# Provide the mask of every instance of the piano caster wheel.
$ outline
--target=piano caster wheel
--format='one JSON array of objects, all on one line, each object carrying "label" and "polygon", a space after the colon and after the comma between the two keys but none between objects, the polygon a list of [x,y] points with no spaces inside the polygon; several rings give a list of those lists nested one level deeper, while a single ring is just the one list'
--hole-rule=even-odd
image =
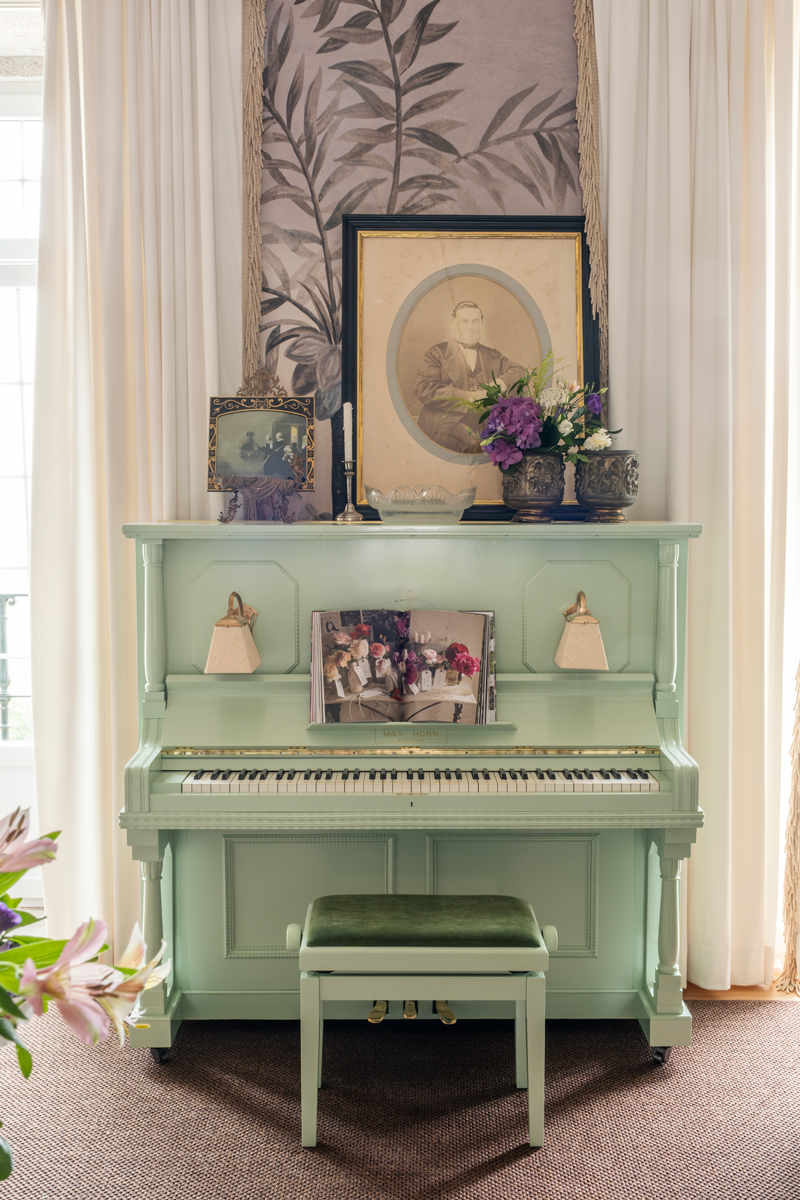
[{"label": "piano caster wheel", "polygon": [[158,1065],[163,1065],[170,1062],[170,1052],[169,1048],[155,1047],[150,1047],[150,1053],[154,1061]]},{"label": "piano caster wheel", "polygon": [[673,1048],[669,1046],[663,1047],[657,1047],[653,1046],[651,1050],[652,1059],[659,1064],[666,1064],[669,1060]]}]

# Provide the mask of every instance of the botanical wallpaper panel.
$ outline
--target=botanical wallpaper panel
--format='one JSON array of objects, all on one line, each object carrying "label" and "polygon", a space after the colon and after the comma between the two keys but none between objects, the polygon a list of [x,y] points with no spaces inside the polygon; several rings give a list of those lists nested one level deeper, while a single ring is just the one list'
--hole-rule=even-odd
[{"label": "botanical wallpaper panel", "polygon": [[330,418],[341,407],[341,217],[344,212],[424,214],[581,214],[582,208],[578,169],[578,133],[575,114],[577,60],[573,34],[573,5],[565,0],[320,0],[267,0],[263,113],[261,222],[263,275],[260,331],[265,361],[292,395],[315,395],[319,489],[305,516],[330,509]]}]

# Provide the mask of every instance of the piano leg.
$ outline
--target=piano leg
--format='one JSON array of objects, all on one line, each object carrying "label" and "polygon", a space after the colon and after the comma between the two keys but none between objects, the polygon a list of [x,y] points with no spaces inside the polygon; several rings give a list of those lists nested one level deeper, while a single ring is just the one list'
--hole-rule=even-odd
[{"label": "piano leg", "polygon": [[683,1009],[683,997],[679,964],[680,932],[679,888],[681,859],[660,857],[661,889],[658,934],[658,949],[659,959],[655,979],[654,998],[657,1013],[681,1013]]},{"label": "piano leg", "polygon": [[[164,831],[149,830],[128,830],[128,840],[134,859],[139,860],[143,889],[142,931],[149,961],[158,951],[165,933],[162,900],[162,887],[171,888],[172,880],[171,836]],[[154,1061],[165,1062],[168,1049],[173,1044],[182,1020],[183,995],[181,989],[166,980],[141,994],[141,1009],[143,1022],[147,1022],[147,1028],[129,1030],[129,1038],[131,1046],[148,1047],[153,1053]],[[168,928],[165,960],[171,957],[172,930]]]}]

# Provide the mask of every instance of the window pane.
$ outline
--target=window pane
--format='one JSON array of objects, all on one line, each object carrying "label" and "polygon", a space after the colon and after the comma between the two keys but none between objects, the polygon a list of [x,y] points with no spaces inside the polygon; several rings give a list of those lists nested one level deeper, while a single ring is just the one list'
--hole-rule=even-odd
[{"label": "window pane", "polygon": [[22,155],[21,120],[3,119],[0,122],[0,179],[20,179],[22,175]]},{"label": "window pane", "polygon": [[2,453],[0,453],[0,477],[21,477],[27,474],[23,417],[22,388],[18,385],[2,384],[0,388],[0,428],[2,432]]},{"label": "window pane", "polygon": [[[23,184],[19,182],[0,182],[0,235],[4,238],[19,238],[24,236],[23,231]],[[37,232],[34,236],[38,236],[38,228]]]},{"label": "window pane", "polygon": [[33,729],[31,701],[28,697],[24,699],[11,699],[9,707],[10,740],[33,741]]},{"label": "window pane", "polygon": [[19,308],[19,324],[21,359],[21,378],[24,383],[32,383],[34,379],[34,361],[36,306],[36,289],[32,287],[18,288]]},{"label": "window pane", "polygon": [[41,120],[27,120],[22,122],[23,128],[22,148],[23,154],[22,160],[24,177],[29,180],[39,180],[41,172],[41,130],[42,124]]},{"label": "window pane", "polygon": [[25,385],[22,390],[23,394],[23,431],[25,446],[25,473],[30,477],[32,470],[32,439],[33,417],[33,385]]},{"label": "window pane", "polygon": [[39,228],[40,183],[36,182],[25,182],[23,186],[24,192],[23,201],[24,207],[22,227],[22,237],[38,239]]},{"label": "window pane", "polygon": [[20,379],[18,311],[17,288],[0,288],[0,382],[16,382]]},{"label": "window pane", "polygon": [[0,525],[0,561],[5,566],[17,568],[28,566],[27,523],[27,491],[24,480],[0,478],[0,511],[5,515]]}]

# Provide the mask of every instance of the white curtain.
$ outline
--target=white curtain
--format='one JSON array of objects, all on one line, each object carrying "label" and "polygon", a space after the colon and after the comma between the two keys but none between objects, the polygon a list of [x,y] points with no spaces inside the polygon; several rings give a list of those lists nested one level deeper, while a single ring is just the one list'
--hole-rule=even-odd
[{"label": "white curtain", "polygon": [[208,397],[240,384],[241,210],[241,19],[239,5],[222,0],[45,0],[44,134],[33,453],[32,569],[33,677],[36,770],[40,828],[62,830],[58,862],[44,874],[50,933],[65,936],[90,915],[103,917],[123,944],[138,913],[139,876],[118,826],[124,765],[137,745],[134,553],[121,531],[123,521],[208,517],[219,501],[210,503],[205,484]]},{"label": "white curtain", "polygon": [[701,521],[706,531],[690,552],[687,744],[701,768],[701,802],[708,818],[689,863],[687,885],[688,978],[704,988],[771,982],[774,968],[782,794],[786,786],[793,678],[800,652],[796,601],[800,547],[800,135],[800,2],[796,0],[594,0],[600,89],[602,184],[609,259],[610,393],[612,423],[641,455],[640,497],[634,518]]}]

